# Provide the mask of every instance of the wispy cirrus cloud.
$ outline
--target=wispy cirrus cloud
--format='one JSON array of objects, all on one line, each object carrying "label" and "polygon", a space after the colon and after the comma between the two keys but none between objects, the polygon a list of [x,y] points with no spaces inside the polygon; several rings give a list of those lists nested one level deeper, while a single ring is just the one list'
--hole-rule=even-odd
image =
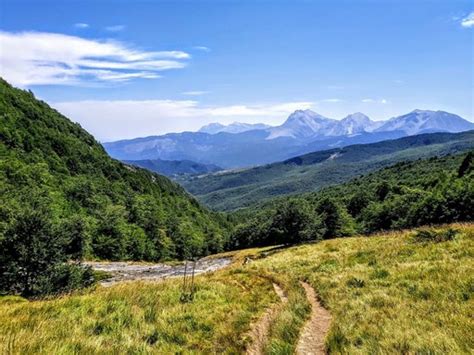
[{"label": "wispy cirrus cloud", "polygon": [[204,46],[194,46],[193,49],[198,50],[205,52],[209,52],[212,50],[208,47]]},{"label": "wispy cirrus cloud", "polygon": [[75,23],[74,26],[76,28],[82,29],[89,28],[90,26],[89,24],[85,23]]},{"label": "wispy cirrus cloud", "polygon": [[366,98],[361,100],[362,103],[374,103],[387,104],[389,102],[388,100],[383,98],[382,99],[378,99]]},{"label": "wispy cirrus cloud", "polygon": [[[236,121],[241,121],[251,123],[262,122],[270,124],[279,124],[291,113],[298,109],[308,109],[313,107],[314,103],[310,102],[288,102],[251,105],[244,104],[240,105],[217,105],[213,106],[203,105],[194,100],[86,100],[88,101],[65,102],[53,103],[54,107],[75,121],[79,123],[102,141],[106,141],[173,132],[196,130],[203,125],[213,122],[230,123]],[[114,127],[113,131],[109,127]]]},{"label": "wispy cirrus cloud", "polygon": [[122,31],[127,27],[124,25],[111,25],[113,26],[109,26],[105,27],[105,30],[111,32],[118,32]]},{"label": "wispy cirrus cloud", "polygon": [[471,12],[465,17],[461,19],[461,26],[467,28],[474,27],[474,12]]},{"label": "wispy cirrus cloud", "polygon": [[209,91],[186,91],[181,93],[183,94],[181,95],[194,96],[198,96],[205,95],[209,93]]},{"label": "wispy cirrus cloud", "polygon": [[172,69],[177,69],[185,67],[190,56],[187,52],[179,51],[147,51],[136,49],[129,45],[120,42],[108,40],[95,40],[55,33],[33,32],[24,32],[16,33],[0,31],[0,75],[13,84],[18,86],[41,85],[78,85],[93,82],[121,82],[137,78],[152,79],[160,77],[159,72]]},{"label": "wispy cirrus cloud", "polygon": [[336,98],[330,98],[328,99],[324,99],[320,100],[320,102],[327,103],[338,103],[343,101],[342,99]]}]

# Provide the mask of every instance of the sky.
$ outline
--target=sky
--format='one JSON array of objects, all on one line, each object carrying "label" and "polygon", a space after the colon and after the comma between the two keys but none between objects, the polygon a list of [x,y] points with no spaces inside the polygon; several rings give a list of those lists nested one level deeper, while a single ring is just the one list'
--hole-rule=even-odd
[{"label": "sky", "polygon": [[172,132],[191,131],[211,122],[230,123],[234,121],[280,125],[295,109],[311,109],[325,116],[340,119],[353,112],[362,112],[375,120],[386,119],[418,109],[446,110],[474,122],[474,6],[471,1],[385,0],[270,1],[248,0],[139,1],[109,0],[82,1],[76,0],[49,1],[1,0],[0,5],[0,76],[16,86],[27,89],[81,125],[103,142]]}]

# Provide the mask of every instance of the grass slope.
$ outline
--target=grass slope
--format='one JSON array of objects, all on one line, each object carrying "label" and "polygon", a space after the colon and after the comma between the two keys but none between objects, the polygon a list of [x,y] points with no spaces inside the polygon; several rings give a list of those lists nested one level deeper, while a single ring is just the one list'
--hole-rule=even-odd
[{"label": "grass slope", "polygon": [[474,224],[456,224],[437,228],[438,235],[445,235],[450,228],[458,231],[454,238],[444,241],[417,238],[415,231],[394,232],[367,237],[341,238],[284,249],[258,249],[240,252],[241,261],[246,254],[257,259],[244,266],[234,266],[211,275],[197,276],[197,292],[193,303],[179,303],[180,280],[170,280],[160,283],[133,282],[106,288],[99,287],[53,300],[31,301],[8,297],[0,299],[0,351],[18,353],[98,353],[119,352],[142,353],[241,353],[245,349],[249,327],[277,298],[273,291],[272,282],[278,282],[286,291],[289,299],[271,326],[266,352],[274,354],[289,354],[294,350],[302,326],[309,315],[309,306],[298,280],[306,280],[315,288],[322,302],[331,312],[333,320],[326,343],[329,353],[386,353],[467,354],[473,352],[474,313]]},{"label": "grass slope", "polygon": [[[444,242],[418,241],[413,231],[395,232],[368,237],[344,238],[329,240],[316,244],[291,248],[254,263],[250,268],[286,275],[293,279],[307,280],[317,292],[322,302],[331,312],[333,319],[326,345],[329,353],[372,354],[404,353],[437,354],[467,354],[473,352],[474,312],[474,226],[470,224],[459,224],[451,226],[459,232],[453,240]],[[281,314],[275,326],[280,331],[272,336],[268,350],[273,353],[289,353],[296,343],[287,341],[284,333],[293,333],[300,317],[298,309],[305,306],[303,302],[299,308],[296,304],[291,305],[294,309]],[[446,231],[448,227],[441,227],[440,231]]]},{"label": "grass slope", "polygon": [[276,300],[271,282],[252,273],[233,269],[211,275],[201,276],[196,279],[196,291],[193,303],[180,303],[181,280],[170,280],[161,283],[141,282],[125,283],[107,288],[100,287],[83,293],[63,297],[58,299],[28,302],[18,298],[7,297],[0,300],[0,353],[33,353],[38,354],[79,353],[83,354],[102,353],[146,353],[161,354],[184,353],[241,353],[245,347],[246,335],[251,321],[262,313],[266,306]]},{"label": "grass slope", "polygon": [[207,175],[199,177],[194,177],[182,182],[183,186],[207,205],[218,210],[231,210],[243,207],[247,207],[274,197],[315,191],[327,186],[345,182],[352,178],[381,168],[397,162],[468,151],[474,147],[474,131],[453,134],[441,133],[425,134],[370,144],[356,145],[312,153],[290,159],[282,162],[249,169]]}]

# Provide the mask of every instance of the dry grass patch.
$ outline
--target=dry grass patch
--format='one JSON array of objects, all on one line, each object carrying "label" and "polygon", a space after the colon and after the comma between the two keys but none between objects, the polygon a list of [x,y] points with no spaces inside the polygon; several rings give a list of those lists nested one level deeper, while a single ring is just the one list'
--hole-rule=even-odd
[{"label": "dry grass patch", "polygon": [[270,303],[278,301],[270,281],[237,268],[233,268],[213,274],[197,277],[194,301],[186,304],[180,303],[181,280],[177,279],[159,283],[143,282],[122,283],[109,288],[102,287],[79,294],[68,295],[58,299],[38,301],[26,301],[20,298],[8,297],[0,299],[0,352],[7,353],[154,353],[158,354],[184,352],[210,353],[219,352],[242,352],[246,344],[245,334],[252,320],[256,319]]}]

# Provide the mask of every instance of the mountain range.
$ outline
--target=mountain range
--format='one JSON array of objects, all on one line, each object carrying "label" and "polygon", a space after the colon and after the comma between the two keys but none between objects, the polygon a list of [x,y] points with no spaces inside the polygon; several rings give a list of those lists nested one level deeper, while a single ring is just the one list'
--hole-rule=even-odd
[{"label": "mountain range", "polygon": [[216,123],[205,126],[196,132],[171,133],[163,135],[104,143],[104,147],[111,156],[121,160],[163,159],[168,160],[190,160],[197,163],[212,164],[228,169],[260,165],[279,161],[310,152],[355,144],[371,143],[389,139],[394,139],[417,134],[437,132],[458,132],[474,129],[474,124],[454,114],[442,111],[417,110],[385,121],[374,121],[362,113],[354,113],[340,120],[328,118],[309,110],[297,110],[289,116],[282,125],[271,127],[260,124],[255,125],[236,123],[226,126]]}]

